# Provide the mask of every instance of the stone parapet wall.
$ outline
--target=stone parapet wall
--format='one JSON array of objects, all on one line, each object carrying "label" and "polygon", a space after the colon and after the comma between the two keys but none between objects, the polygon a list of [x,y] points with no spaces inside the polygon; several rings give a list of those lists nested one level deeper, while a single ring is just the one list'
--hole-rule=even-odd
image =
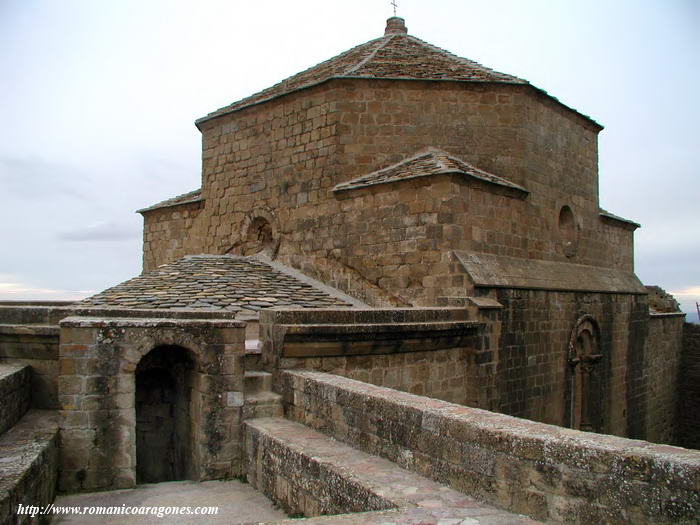
[{"label": "stone parapet wall", "polygon": [[150,317],[180,319],[234,319],[237,312],[194,309],[180,309],[176,310],[168,309],[124,308],[90,307],[81,306],[77,303],[56,305],[6,305],[0,304],[0,325],[22,325],[26,324],[43,325],[57,325],[61,320],[71,316],[111,317],[130,318],[146,318]]},{"label": "stone parapet wall", "polygon": [[[391,502],[375,493],[372,488],[355,476],[345,474],[324,458],[320,447],[313,447],[322,437],[308,429],[282,419],[273,418],[251,419],[246,422],[247,481],[282,507],[287,514],[311,517],[326,514],[337,514],[390,509],[396,507]],[[334,452],[349,456],[356,452],[349,447],[338,444]],[[311,445],[306,451],[305,444]]]},{"label": "stone parapet wall", "polygon": [[684,323],[683,328],[682,355],[681,360],[680,375],[678,383],[678,422],[677,443],[683,446],[695,449],[700,449],[700,397],[700,324]]},{"label": "stone parapet wall", "polygon": [[36,507],[49,505],[55,498],[58,473],[58,433],[57,414],[53,411],[31,410],[11,429],[0,437],[0,518],[0,525],[24,525],[50,522],[51,516],[34,516],[17,513],[19,505]]},{"label": "stone parapet wall", "polygon": [[668,446],[560,428],[417,396],[318,372],[304,371],[283,371],[281,386],[286,416],[366,452],[384,457],[407,469],[493,504],[540,519],[558,523],[579,523],[692,524],[700,512],[700,453]]},{"label": "stone parapet wall", "polygon": [[[337,523],[406,525],[420,523],[466,524],[471,523],[484,523],[518,525],[534,525],[539,522],[482,503],[414,473],[410,472],[383,458],[373,456],[344,444],[302,425],[280,418],[265,418],[246,421],[247,479],[252,485],[285,509],[288,514],[309,517],[337,514],[311,521],[311,523]],[[340,513],[356,513],[351,515],[336,516]]]},{"label": "stone parapet wall", "polygon": [[493,355],[490,342],[497,327],[487,320],[469,320],[475,313],[465,308],[427,308],[423,309],[331,310],[270,310],[261,312],[260,335],[264,367],[278,376],[281,369],[314,369],[397,389],[472,406],[489,407],[493,402]]},{"label": "stone parapet wall", "polygon": [[29,367],[21,364],[12,364],[0,362],[0,434],[2,434],[13,426],[26,412],[29,409],[31,397],[31,380]]},{"label": "stone parapet wall", "polygon": [[42,325],[30,325],[0,324],[0,363],[10,363],[28,365],[31,370],[31,401],[33,407],[41,409],[58,409],[57,389],[58,363],[59,331],[58,326]]},{"label": "stone parapet wall", "polygon": [[191,478],[200,480],[217,479],[239,476],[242,471],[242,421],[243,395],[245,324],[239,321],[215,319],[209,320],[90,318],[73,317],[61,321],[59,396],[61,412],[61,471],[59,490],[69,491],[130,488],[136,485],[136,370],[143,357],[158,348],[186,352],[193,365],[191,376],[191,405],[187,427],[192,429],[189,468]]}]

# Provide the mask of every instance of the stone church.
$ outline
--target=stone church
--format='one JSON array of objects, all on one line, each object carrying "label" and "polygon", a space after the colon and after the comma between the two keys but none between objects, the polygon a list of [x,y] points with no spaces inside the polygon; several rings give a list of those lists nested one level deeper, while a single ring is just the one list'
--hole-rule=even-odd
[{"label": "stone church", "polygon": [[[410,523],[469,517],[464,496],[514,514],[507,523],[692,523],[700,511],[700,452],[658,443],[698,447],[698,429],[683,415],[691,390],[678,387],[690,381],[683,341],[683,315],[664,291],[643,286],[633,272],[633,235],[639,224],[599,208],[597,138],[602,126],[523,79],[495,71],[409,35],[403,19],[391,17],[383,35],[197,120],[203,147],[201,188],[138,211],[144,217],[143,274],[76,304],[0,304],[0,363],[4,389],[18,400],[3,418],[2,450],[31,435],[39,460],[16,460],[17,479],[34,468],[36,483],[8,485],[3,512],[19,501],[51,501],[57,481],[60,492],[129,488],[136,483],[243,476],[291,514],[310,516],[368,511],[344,523]],[[432,506],[400,490],[401,483],[418,486],[440,503]]]}]

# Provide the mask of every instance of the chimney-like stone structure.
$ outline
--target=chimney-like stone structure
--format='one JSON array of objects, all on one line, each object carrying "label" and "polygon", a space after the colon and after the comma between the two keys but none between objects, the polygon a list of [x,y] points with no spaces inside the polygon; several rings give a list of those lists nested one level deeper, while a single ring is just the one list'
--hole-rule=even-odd
[{"label": "chimney-like stone structure", "polygon": [[396,34],[407,34],[407,30],[404,18],[394,16],[387,19],[387,23],[385,31],[385,36]]}]

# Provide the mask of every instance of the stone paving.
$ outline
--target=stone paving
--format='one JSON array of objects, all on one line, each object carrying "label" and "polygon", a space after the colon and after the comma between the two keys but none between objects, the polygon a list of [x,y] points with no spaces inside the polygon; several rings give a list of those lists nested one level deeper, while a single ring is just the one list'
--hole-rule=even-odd
[{"label": "stone paving", "polygon": [[247,484],[235,480],[200,482],[184,481],[142,485],[134,489],[78,494],[59,496],[54,503],[55,506],[89,507],[93,506],[114,507],[180,507],[184,506],[197,507],[218,507],[218,513],[214,515],[188,515],[146,516],[104,515],[97,517],[93,515],[63,515],[55,517],[52,523],[64,525],[93,524],[97,522],[103,525],[119,524],[136,525],[182,525],[187,524],[236,525],[277,520],[286,518],[286,514],[279,510],[262,494]]}]

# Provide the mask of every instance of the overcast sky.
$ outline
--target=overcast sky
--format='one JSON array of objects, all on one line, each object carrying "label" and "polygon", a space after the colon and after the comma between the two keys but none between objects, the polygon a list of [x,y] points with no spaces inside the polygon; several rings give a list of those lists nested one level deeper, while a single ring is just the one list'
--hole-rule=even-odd
[{"label": "overcast sky", "polygon": [[[393,13],[388,0],[329,1],[97,0],[0,0],[0,262],[0,300],[81,298],[141,273],[141,217],[134,210],[200,187],[200,135],[193,122],[197,118],[363,42],[383,35],[385,19]],[[700,148],[698,90],[700,83],[700,0],[528,0],[452,1],[398,0],[398,14],[404,17],[410,34],[497,70],[520,76],[606,127],[600,135],[600,199],[602,208],[642,224],[636,235],[636,273],[645,284],[657,284],[674,293],[695,321],[695,301],[700,301]]]}]

